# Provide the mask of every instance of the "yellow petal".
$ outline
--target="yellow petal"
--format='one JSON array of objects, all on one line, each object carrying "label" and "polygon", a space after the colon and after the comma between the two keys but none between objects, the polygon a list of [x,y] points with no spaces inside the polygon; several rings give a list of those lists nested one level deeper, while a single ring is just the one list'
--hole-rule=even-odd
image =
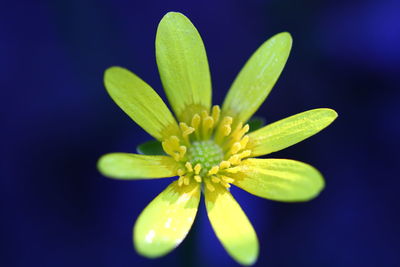
[{"label": "yellow petal", "polygon": [[180,13],[174,12],[168,12],[160,22],[157,30],[156,41],[156,57],[160,75],[166,94],[175,113],[180,121],[188,122],[196,112],[200,114],[203,109],[209,110],[211,103],[211,81],[207,57],[204,45],[198,32],[194,26],[187,17]]},{"label": "yellow petal", "polygon": [[252,194],[261,197],[273,200],[289,202],[296,201],[307,201],[317,196],[324,187],[324,181],[322,176],[316,169],[309,165],[298,161],[283,159],[247,159],[242,162],[242,171],[236,174],[231,175],[235,180],[234,184]]},{"label": "yellow petal", "polygon": [[319,132],[333,122],[338,116],[334,110],[326,108],[320,108],[306,111],[273,123],[249,134],[249,141],[247,148],[252,150],[251,156],[255,157],[256,156],[264,155],[281,150],[297,143]]},{"label": "yellow petal", "polygon": [[160,140],[164,138],[177,133],[178,129],[177,123],[169,110],[163,101],[151,87],[134,74],[124,68],[118,67],[112,67],[107,69],[104,76],[105,87],[112,98],[123,111],[145,130],[156,139]]},{"label": "yellow petal", "polygon": [[190,229],[195,218],[200,197],[200,187],[198,183],[192,183],[187,186],[178,186],[177,180],[170,185],[149,204],[140,215],[135,224],[133,234],[134,245],[138,253],[144,256],[151,258],[160,257],[170,252],[180,244],[187,234]]},{"label": "yellow petal", "polygon": [[119,179],[133,179],[148,178],[146,179],[158,178],[171,177],[176,175],[177,168],[179,167],[176,161],[170,157],[166,156],[153,156],[124,153],[111,153],[102,156],[99,160],[97,165],[100,172],[107,177]]},{"label": "yellow petal", "polygon": [[205,188],[205,201],[209,219],[217,236],[228,253],[239,263],[245,265],[253,265],[257,259],[259,250],[258,240],[252,225],[239,205],[227,189],[219,185],[215,185],[215,190],[211,192],[209,189]]},{"label": "yellow petal", "polygon": [[248,120],[265,100],[281,73],[287,60],[292,44],[292,39],[289,33],[283,32],[274,36],[261,45],[250,58],[238,75],[228,93],[224,102],[222,110],[225,116],[231,116],[235,118],[237,124],[239,121],[244,122]]}]

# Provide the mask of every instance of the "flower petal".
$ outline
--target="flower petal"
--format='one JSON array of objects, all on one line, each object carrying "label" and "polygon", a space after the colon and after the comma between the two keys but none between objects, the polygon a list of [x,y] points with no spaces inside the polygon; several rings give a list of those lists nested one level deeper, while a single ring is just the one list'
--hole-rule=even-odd
[{"label": "flower petal", "polygon": [[260,129],[249,134],[249,140],[248,149],[251,149],[253,157],[267,154],[284,149],[301,141],[319,132],[333,122],[338,116],[334,110],[326,108],[320,108],[307,111],[289,117],[268,125]]},{"label": "flower petal", "polygon": [[257,237],[252,225],[239,205],[227,189],[221,186],[217,186],[213,192],[212,192],[205,187],[205,201],[209,219],[217,236],[228,253],[239,263],[245,265],[253,265],[257,259],[259,250],[259,246]]},{"label": "flower petal", "polygon": [[248,192],[257,196],[273,200],[289,202],[296,201],[307,201],[317,196],[324,187],[324,181],[322,176],[316,169],[309,165],[298,161],[283,159],[247,159],[242,162],[242,169],[240,173],[231,175],[235,180],[234,184]]},{"label": "flower petal", "polygon": [[179,245],[186,236],[192,225],[197,212],[200,195],[200,187],[198,183],[192,183],[186,186],[178,186],[177,180],[171,184],[152,201],[144,210],[140,215],[135,224],[133,234],[134,245],[138,253],[144,256],[151,258],[160,257],[168,253]]},{"label": "flower petal", "polygon": [[205,109],[209,110],[211,103],[211,81],[207,57],[204,45],[198,32],[194,26],[187,17],[180,13],[174,12],[168,12],[160,22],[157,30],[156,41],[156,57],[160,75],[166,94],[173,109],[179,120],[187,122],[195,113],[199,113]]},{"label": "flower petal", "polygon": [[292,43],[292,39],[289,33],[283,32],[274,36],[261,45],[246,63],[236,78],[227,95],[223,105],[223,114],[236,118],[236,122],[246,122],[255,112],[264,101],[273,87],[281,73],[288,58]]},{"label": "flower petal", "polygon": [[102,156],[99,160],[97,165],[100,172],[105,176],[118,179],[138,179],[145,178],[149,179],[158,178],[171,177],[176,175],[176,171],[179,166],[175,160],[167,156],[152,156],[123,153],[111,153]]},{"label": "flower petal", "polygon": [[159,140],[174,134],[177,134],[178,130],[177,124],[173,116],[163,101],[153,89],[146,83],[134,74],[124,68],[118,67],[112,67],[106,70],[104,77],[105,86],[112,99],[116,102],[119,107],[139,125],[151,135]]}]

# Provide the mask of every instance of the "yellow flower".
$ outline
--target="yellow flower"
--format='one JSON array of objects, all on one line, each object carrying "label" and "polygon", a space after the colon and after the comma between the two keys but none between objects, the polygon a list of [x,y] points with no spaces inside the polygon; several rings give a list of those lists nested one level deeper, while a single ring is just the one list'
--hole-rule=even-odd
[{"label": "yellow flower", "polygon": [[166,155],[143,155],[123,153],[113,153],[102,156],[98,163],[98,168],[105,176],[126,180],[178,177],[146,207],[137,220],[133,232],[134,245],[139,254],[152,258],[163,256],[179,245],[187,234],[195,218],[201,194],[203,191],[209,219],[217,236],[228,253],[238,262],[244,265],[251,265],[257,260],[259,248],[257,236],[249,220],[229,191],[232,184],[256,196],[279,201],[304,201],[314,198],[324,188],[324,180],[318,171],[306,163],[285,159],[259,159],[255,158],[286,148],[315,134],[330,124],[338,116],[334,110],[323,108],[310,110],[276,122],[250,133],[248,124],[245,124],[263,102],[277,80],[285,64],[291,48],[292,40],[289,33],[280,33],[268,40],[252,55],[235,80],[221,108],[216,105],[211,108],[211,81],[206,53],[201,37],[188,18],[179,13],[170,12],[164,16],[158,27],[156,39],[156,58],[162,82],[175,116],[169,110],[163,101],[151,87],[134,74],[120,67],[112,67],[106,70],[104,80],[107,91],[120,108],[147,132],[161,142]]}]

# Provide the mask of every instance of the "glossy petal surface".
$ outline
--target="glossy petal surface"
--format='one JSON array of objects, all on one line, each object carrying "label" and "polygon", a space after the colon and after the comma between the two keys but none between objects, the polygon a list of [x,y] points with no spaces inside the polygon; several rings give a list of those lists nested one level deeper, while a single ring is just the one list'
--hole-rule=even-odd
[{"label": "glossy petal surface", "polygon": [[273,200],[290,202],[295,201],[307,201],[317,196],[324,187],[324,181],[322,176],[316,169],[309,165],[298,161],[283,159],[247,159],[242,162],[242,172],[231,175],[235,180],[234,184],[252,194],[261,197]]},{"label": "glossy petal surface", "polygon": [[157,139],[161,139],[177,133],[178,129],[177,123],[169,110],[163,101],[151,87],[134,74],[124,68],[118,67],[112,67],[107,69],[104,76],[105,87],[112,98],[123,111],[152,136]]},{"label": "glossy petal surface", "polygon": [[164,156],[155,156],[141,155],[126,153],[111,153],[102,156],[98,162],[98,169],[103,175],[111,178],[122,179],[146,179],[170,177],[175,176],[178,166],[176,161],[170,157]]},{"label": "glossy petal surface", "polygon": [[258,257],[259,247],[257,236],[249,220],[239,205],[227,189],[221,186],[217,186],[215,191],[211,192],[206,187],[205,192],[205,201],[209,219],[217,236],[228,253],[239,263],[245,265],[250,265],[254,263]]},{"label": "glossy petal surface", "polygon": [[170,185],[149,204],[140,215],[135,224],[133,234],[134,245],[138,253],[150,258],[160,257],[168,253],[178,246],[186,236],[192,225],[195,218],[200,197],[200,186],[196,183],[189,184],[191,185],[179,187],[176,181]]},{"label": "glossy petal surface", "polygon": [[246,122],[254,113],[264,101],[270,92],[280,75],[288,58],[292,43],[292,39],[289,33],[283,32],[274,36],[261,45],[250,58],[238,75],[228,93],[223,105],[223,114],[234,117],[238,121]]},{"label": "glossy petal surface", "polygon": [[180,13],[174,12],[169,12],[162,19],[158,27],[156,38],[156,57],[160,75],[166,94],[173,109],[179,120],[187,122],[192,117],[194,113],[200,113],[201,110],[210,108],[211,102],[211,81],[207,57],[204,45],[199,33],[187,17]]},{"label": "glossy petal surface", "polygon": [[260,129],[249,134],[250,139],[249,140],[248,148],[252,150],[252,156],[257,156],[264,155],[281,150],[297,143],[317,133],[329,125],[337,118],[337,114],[333,109],[321,108],[319,109],[315,109],[303,112],[268,125]]}]

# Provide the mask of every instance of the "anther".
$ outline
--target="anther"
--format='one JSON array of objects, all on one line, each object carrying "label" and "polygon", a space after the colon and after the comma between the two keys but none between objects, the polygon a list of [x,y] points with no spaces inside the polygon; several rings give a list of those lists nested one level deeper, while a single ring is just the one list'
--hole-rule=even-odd
[{"label": "anther", "polygon": [[190,181],[188,176],[184,176],[184,180],[183,178],[184,181],[183,181],[185,185],[189,185]]},{"label": "anther", "polygon": [[241,159],[248,157],[251,155],[251,150],[246,150],[242,152],[238,155],[240,158]]},{"label": "anther", "polygon": [[225,188],[229,188],[232,186],[230,184],[223,181],[220,182],[222,186],[223,185]]},{"label": "anther", "polygon": [[205,110],[204,109],[201,113],[201,117],[203,120],[208,116],[208,112]]},{"label": "anther", "polygon": [[230,161],[231,165],[236,165],[240,163],[240,159],[239,155],[236,154],[234,155],[229,158],[229,163]]},{"label": "anther", "polygon": [[212,192],[215,191],[215,187],[209,182],[205,182],[207,189]]},{"label": "anther", "polygon": [[201,176],[197,175],[195,175],[194,178],[198,183],[201,183],[202,179]]},{"label": "anther", "polygon": [[217,174],[219,170],[219,166],[214,166],[209,170],[208,175],[212,175]]},{"label": "anther", "polygon": [[227,176],[222,176],[224,175],[220,176],[223,181],[227,183],[233,183],[234,181],[234,179]]},{"label": "anther", "polygon": [[167,154],[172,155],[173,155],[173,150],[170,145],[168,141],[166,140],[167,141],[163,141],[162,144],[163,149]]},{"label": "anther", "polygon": [[215,183],[218,183],[222,180],[216,176],[212,176],[211,179],[211,181]]},{"label": "anther", "polygon": [[183,158],[186,153],[187,149],[186,146],[180,146],[179,149],[179,154],[180,158]]},{"label": "anther", "polygon": [[229,168],[224,170],[225,171],[231,173],[236,173],[240,171],[240,169],[237,165],[236,167]]},{"label": "anther", "polygon": [[230,167],[231,163],[228,161],[222,161],[219,166],[220,169],[225,169]]},{"label": "anther", "polygon": [[197,163],[194,168],[194,171],[197,176],[200,172],[201,170],[201,164]]},{"label": "anther", "polygon": [[170,137],[170,142],[172,147],[175,148],[179,147],[179,138],[176,136],[174,135]]},{"label": "anther", "polygon": [[227,136],[231,133],[231,125],[233,121],[233,118],[228,116],[224,117],[218,127],[215,135],[215,139],[217,143],[221,143],[223,138]]},{"label": "anther", "polygon": [[200,117],[198,114],[195,114],[192,119],[191,124],[191,126],[195,129],[197,129],[200,123],[201,118]]},{"label": "anther", "polygon": [[204,118],[202,124],[202,131],[203,139],[208,139],[210,137],[211,133],[211,131],[214,125],[214,121],[212,117],[208,116]]},{"label": "anther", "polygon": [[240,151],[241,147],[241,144],[239,142],[235,142],[231,147],[230,153],[233,154],[235,154]]},{"label": "anther", "polygon": [[238,133],[238,138],[242,138],[244,134],[246,134],[249,130],[249,126],[247,123]]},{"label": "anther", "polygon": [[179,176],[183,176],[186,172],[182,169],[178,169],[177,171],[177,175]]},{"label": "anther", "polygon": [[222,132],[223,136],[228,136],[231,132],[231,126],[229,125],[223,125],[223,127]]},{"label": "anther", "polygon": [[189,135],[195,131],[196,130],[192,127],[189,127],[186,123],[182,122],[180,123],[179,124],[180,128],[182,132],[182,136],[185,137]]},{"label": "anther", "polygon": [[213,106],[212,111],[212,117],[215,123],[217,123],[219,119],[220,115],[220,109],[218,105],[214,105],[216,106]]},{"label": "anther", "polygon": [[193,172],[193,168],[191,163],[190,162],[186,162],[185,166],[188,172]]},{"label": "anther", "polygon": [[249,140],[249,136],[247,135],[243,137],[240,141],[240,143],[243,150],[247,145]]},{"label": "anther", "polygon": [[176,161],[180,161],[181,157],[179,152],[173,152],[173,154],[171,155]]}]

